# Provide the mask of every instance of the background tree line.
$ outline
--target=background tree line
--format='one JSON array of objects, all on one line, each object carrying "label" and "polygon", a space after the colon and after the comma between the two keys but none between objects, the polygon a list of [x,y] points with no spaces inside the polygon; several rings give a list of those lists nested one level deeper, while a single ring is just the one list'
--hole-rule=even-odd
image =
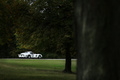
[{"label": "background tree line", "polygon": [[61,1],[53,0],[5,0],[1,0],[0,7],[0,54],[1,56],[0,57],[17,57],[17,54],[24,51],[29,50],[30,50],[36,53],[42,53],[44,57],[49,58],[65,58],[65,54],[66,52],[70,53],[73,58],[75,58],[76,53],[75,52],[74,44],[73,21],[73,4],[72,0],[65,0]]}]

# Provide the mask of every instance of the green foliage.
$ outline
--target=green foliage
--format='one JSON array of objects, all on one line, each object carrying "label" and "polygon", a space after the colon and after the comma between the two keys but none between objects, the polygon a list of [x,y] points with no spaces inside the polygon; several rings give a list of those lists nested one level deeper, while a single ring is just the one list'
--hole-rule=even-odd
[{"label": "green foliage", "polygon": [[[70,0],[64,0],[60,1],[56,0],[4,0],[6,1],[1,1],[0,6],[0,45],[4,45],[7,44],[8,48],[10,48],[8,52],[10,52],[9,54],[15,57],[19,51],[20,53],[21,51],[21,49],[27,50],[31,50],[37,53],[43,52],[44,53],[56,53],[54,56],[57,54],[58,56],[59,54],[64,55],[65,53],[65,47],[69,46],[65,43],[69,43],[70,48],[70,52],[73,54],[75,52],[73,40],[74,36],[73,35],[73,2]],[[47,54],[45,55],[49,56],[51,55]]]},{"label": "green foliage", "polygon": [[16,30],[16,35],[18,43],[17,43],[19,48],[23,48],[32,50],[36,52],[54,53],[58,53],[57,52],[65,54],[65,46],[67,46],[67,45],[63,43],[69,42],[72,51],[70,52],[74,52],[73,45],[74,47],[73,38],[73,7],[72,2],[67,0],[63,1],[49,0],[35,0],[31,5],[31,10],[30,8],[31,13],[27,13],[32,15],[29,16],[28,14],[26,19],[25,17],[23,20],[21,20],[23,24]]},{"label": "green foliage", "polygon": [[[0,36],[1,34],[0,39],[0,45],[2,48],[0,49],[0,53],[3,53],[2,55],[0,56],[5,55],[7,56],[5,57],[11,57],[13,53],[14,54],[15,54],[16,46],[16,39],[15,32],[16,28],[18,28],[20,24],[19,21],[19,17],[20,19],[23,15],[24,14],[25,14],[26,9],[22,9],[26,6],[27,6],[25,1],[24,3],[24,0],[19,0],[21,1],[15,0],[2,0],[0,4]],[[6,53],[4,53],[3,52],[5,49]]]}]

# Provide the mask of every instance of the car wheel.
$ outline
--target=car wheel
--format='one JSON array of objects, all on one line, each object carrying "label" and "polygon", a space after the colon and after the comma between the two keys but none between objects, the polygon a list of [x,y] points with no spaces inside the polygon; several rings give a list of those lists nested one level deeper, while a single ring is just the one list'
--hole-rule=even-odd
[{"label": "car wheel", "polygon": [[30,59],[31,57],[29,54],[28,58]]},{"label": "car wheel", "polygon": [[42,57],[39,55],[38,58],[39,59]]}]

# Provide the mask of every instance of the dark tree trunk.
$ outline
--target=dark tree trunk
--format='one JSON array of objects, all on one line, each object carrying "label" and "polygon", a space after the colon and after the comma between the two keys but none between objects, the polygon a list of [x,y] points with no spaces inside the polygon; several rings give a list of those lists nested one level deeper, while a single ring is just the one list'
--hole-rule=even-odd
[{"label": "dark tree trunk", "polygon": [[68,47],[70,46],[66,47],[66,52],[65,57],[66,55],[65,67],[64,72],[69,73],[71,73],[71,56],[70,51],[70,47]]},{"label": "dark tree trunk", "polygon": [[119,22],[120,16],[120,7],[117,0],[109,1],[109,4],[107,1],[103,0],[76,0],[75,4],[75,8],[76,26],[76,31],[77,49],[78,56],[77,65],[77,80],[120,80],[120,40],[120,26]]},{"label": "dark tree trunk", "polygon": [[65,42],[64,40],[65,51],[66,49],[65,58],[66,56],[65,63],[65,67],[64,72],[69,73],[71,73],[71,56],[70,52],[71,42],[72,41],[70,37],[66,37]]}]

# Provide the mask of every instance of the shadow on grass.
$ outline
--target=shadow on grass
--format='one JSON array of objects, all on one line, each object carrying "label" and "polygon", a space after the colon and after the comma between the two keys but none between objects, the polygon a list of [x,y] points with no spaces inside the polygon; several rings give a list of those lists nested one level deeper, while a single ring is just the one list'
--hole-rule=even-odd
[{"label": "shadow on grass", "polygon": [[41,72],[36,74],[34,70],[33,73],[29,73],[25,74],[26,73],[21,74],[23,73],[17,74],[13,73],[9,74],[5,73],[7,74],[3,74],[1,75],[0,73],[0,80],[75,80],[76,76],[77,75],[73,75],[76,73],[65,73],[61,71],[53,70],[55,71],[51,70],[45,70],[37,69],[38,72]]}]

